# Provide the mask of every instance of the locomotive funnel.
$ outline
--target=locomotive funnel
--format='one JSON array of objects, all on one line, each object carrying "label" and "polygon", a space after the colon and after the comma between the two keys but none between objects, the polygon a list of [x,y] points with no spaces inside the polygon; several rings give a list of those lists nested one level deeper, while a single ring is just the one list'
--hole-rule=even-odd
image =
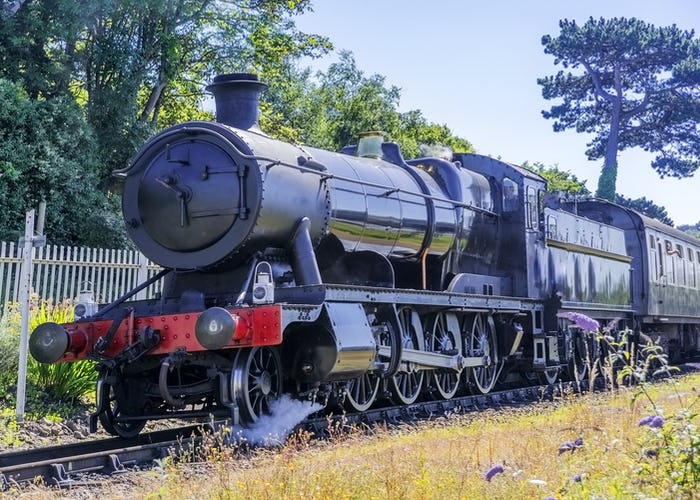
[{"label": "locomotive funnel", "polygon": [[236,128],[261,132],[258,123],[260,94],[266,89],[267,85],[259,81],[257,75],[248,73],[233,73],[216,76],[211,84],[206,87],[207,91],[211,92],[214,96],[216,108],[216,121]]}]

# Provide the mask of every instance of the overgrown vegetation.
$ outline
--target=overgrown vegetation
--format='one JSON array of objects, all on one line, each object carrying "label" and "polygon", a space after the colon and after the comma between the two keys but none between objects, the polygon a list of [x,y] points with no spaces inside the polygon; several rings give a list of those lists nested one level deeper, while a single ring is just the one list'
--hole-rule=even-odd
[{"label": "overgrown vegetation", "polygon": [[[616,330],[614,321],[602,327],[595,320],[578,313],[563,314],[584,334],[585,360],[590,382],[600,376],[605,383],[605,389],[611,391],[617,390],[622,386],[630,386],[630,403],[633,407],[639,400],[647,405],[647,414],[638,420],[638,426],[648,428],[650,432],[643,442],[637,472],[641,478],[640,483],[645,486],[663,484],[666,492],[671,492],[674,497],[694,497],[696,486],[700,480],[700,432],[698,428],[698,406],[700,395],[693,386],[690,398],[680,392],[672,379],[670,397],[678,400],[676,405],[668,405],[654,395],[654,387],[648,383],[652,378],[667,377],[680,370],[668,363],[668,355],[659,344],[646,337],[637,335],[630,329]],[[664,406],[674,406],[674,411],[668,413]],[[588,348],[594,345],[595,351]]]},{"label": "overgrown vegetation", "polygon": [[[41,418],[52,415],[68,415],[76,411],[94,391],[97,375],[93,362],[64,363],[45,365],[38,362],[28,355],[27,374],[27,395],[26,410],[29,418]],[[3,396],[0,407],[14,408],[16,401],[16,393],[20,338],[21,329],[19,304],[11,303],[6,306],[0,319],[0,392]],[[43,322],[52,321],[58,323],[67,323],[73,320],[73,305],[71,301],[65,301],[57,304],[34,297],[31,302],[30,311],[29,332]]]},{"label": "overgrown vegetation", "polygon": [[[312,440],[304,433],[292,435],[282,447],[252,451],[245,446],[220,448],[216,439],[203,460],[176,463],[166,458],[153,470],[121,485],[116,477],[102,492],[107,499],[125,495],[150,499],[219,498],[234,499],[301,498],[320,499],[333,498],[348,499],[357,498],[399,500],[495,498],[656,498],[661,499],[694,498],[698,457],[697,418],[690,415],[698,406],[700,375],[696,374],[679,379],[670,379],[645,387],[651,401],[633,397],[638,389],[622,387],[614,391],[583,397],[570,393],[551,403],[517,409],[438,416],[431,422],[395,427],[357,428],[350,430],[332,424],[327,441]],[[660,427],[643,423],[648,417],[663,409],[663,421]]]}]

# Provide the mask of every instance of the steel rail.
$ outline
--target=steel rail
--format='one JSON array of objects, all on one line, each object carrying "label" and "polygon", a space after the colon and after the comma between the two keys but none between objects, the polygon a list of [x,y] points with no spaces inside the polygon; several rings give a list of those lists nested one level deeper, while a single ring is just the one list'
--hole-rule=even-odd
[{"label": "steel rail", "polygon": [[127,466],[135,464],[149,462],[169,455],[172,450],[183,450],[188,447],[194,447],[200,441],[204,425],[192,425],[188,426],[145,433],[130,439],[111,438],[31,449],[25,449],[0,453],[0,486],[4,491],[12,486],[40,478],[46,484],[64,487],[73,484],[77,475],[92,472],[111,474],[125,471]]}]

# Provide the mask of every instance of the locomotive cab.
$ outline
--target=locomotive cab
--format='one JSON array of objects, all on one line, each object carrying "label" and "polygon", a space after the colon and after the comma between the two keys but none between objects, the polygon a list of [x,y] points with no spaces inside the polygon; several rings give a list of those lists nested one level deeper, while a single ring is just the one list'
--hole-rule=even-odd
[{"label": "locomotive cab", "polygon": [[505,284],[502,291],[506,295],[543,298],[540,284],[533,274],[534,264],[538,259],[542,248],[542,202],[546,186],[545,180],[540,176],[524,168],[482,155],[461,153],[454,156],[466,168],[479,173],[488,178],[492,188],[493,202],[499,212],[496,246],[494,258],[489,274],[501,276]]}]

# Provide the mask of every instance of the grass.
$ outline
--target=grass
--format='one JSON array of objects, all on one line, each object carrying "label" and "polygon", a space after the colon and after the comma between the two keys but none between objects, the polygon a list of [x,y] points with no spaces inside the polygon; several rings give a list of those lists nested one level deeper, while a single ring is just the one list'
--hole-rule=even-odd
[{"label": "grass", "polygon": [[[582,397],[572,394],[553,403],[500,412],[490,411],[441,418],[415,427],[381,428],[344,434],[334,432],[328,441],[314,441],[302,435],[293,436],[280,449],[255,451],[251,454],[238,449],[211,449],[207,460],[196,463],[174,463],[169,460],[126,485],[117,486],[113,483],[98,495],[105,498],[132,497],[170,500],[196,498],[236,499],[385,499],[392,500],[505,498],[510,499],[577,498],[694,498],[695,483],[684,484],[672,475],[679,470],[678,457],[698,452],[697,429],[692,432],[697,443],[669,440],[689,424],[693,429],[697,422],[682,411],[697,406],[700,373],[678,379],[645,386],[656,406],[663,409],[667,421],[659,430],[639,425],[640,419],[654,412],[650,401],[635,397],[635,389],[620,389],[615,392]],[[571,451],[559,452],[562,443],[580,439],[584,443]],[[504,469],[487,482],[484,475],[497,463]]]}]

